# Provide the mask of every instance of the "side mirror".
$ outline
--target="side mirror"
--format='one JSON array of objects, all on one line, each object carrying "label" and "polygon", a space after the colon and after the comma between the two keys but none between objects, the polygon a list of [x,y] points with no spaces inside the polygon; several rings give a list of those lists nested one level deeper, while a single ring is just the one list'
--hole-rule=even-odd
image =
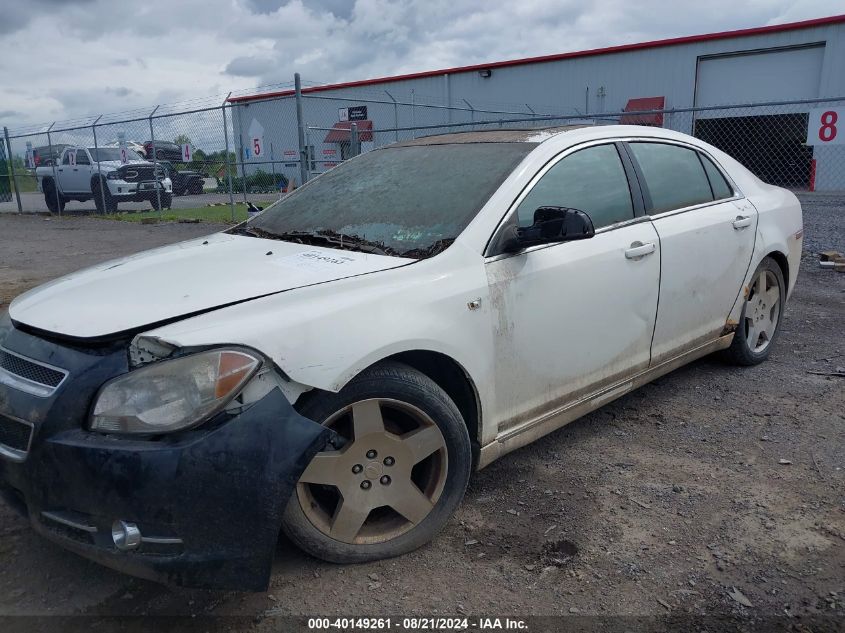
[{"label": "side mirror", "polygon": [[554,207],[546,206],[538,208],[535,212],[533,224],[528,227],[521,227],[513,226],[509,228],[510,233],[502,242],[502,252],[517,252],[531,246],[542,244],[554,243],[592,238],[595,234],[593,223],[588,214],[580,210],[563,207]]}]

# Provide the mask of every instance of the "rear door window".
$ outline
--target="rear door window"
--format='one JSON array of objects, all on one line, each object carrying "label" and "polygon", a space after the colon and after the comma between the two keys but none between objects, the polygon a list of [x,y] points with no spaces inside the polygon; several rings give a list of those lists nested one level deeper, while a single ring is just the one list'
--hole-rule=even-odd
[{"label": "rear door window", "polygon": [[709,180],[715,200],[719,200],[733,197],[733,191],[723,175],[713,163],[710,159],[702,154],[698,154],[703,164]]},{"label": "rear door window", "polygon": [[643,174],[652,205],[648,212],[655,214],[708,202],[714,199],[707,175],[696,151],[680,146],[662,143],[632,142],[629,146]]},{"label": "rear door window", "polygon": [[536,208],[544,206],[566,207],[585,211],[591,218],[596,229],[634,218],[632,199],[626,175],[618,151],[614,145],[608,144],[586,148],[573,153],[554,165],[536,184],[520,204],[517,211],[520,226],[531,226]]}]

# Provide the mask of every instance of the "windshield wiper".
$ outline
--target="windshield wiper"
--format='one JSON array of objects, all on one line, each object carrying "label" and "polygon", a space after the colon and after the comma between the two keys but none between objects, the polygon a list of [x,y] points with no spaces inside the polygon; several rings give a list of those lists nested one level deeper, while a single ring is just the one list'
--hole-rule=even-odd
[{"label": "windshield wiper", "polygon": [[343,234],[328,230],[314,231],[289,231],[281,233],[275,233],[247,225],[242,225],[229,230],[229,233],[244,235],[265,239],[269,239],[285,241],[292,241],[304,244],[328,245],[339,248],[383,255],[398,255],[395,251],[382,243],[365,239],[358,236]]},{"label": "windshield wiper", "polygon": [[351,235],[340,233],[330,230],[322,230],[311,234],[319,238],[324,239],[330,243],[339,245],[342,249],[350,246],[355,250],[383,255],[399,255],[396,251],[387,246],[382,242],[371,240],[355,235]]},{"label": "windshield wiper", "polygon": [[454,238],[446,238],[440,239],[426,247],[400,252],[379,241],[371,240],[355,235],[345,234],[326,229],[317,231],[288,231],[281,233],[275,233],[247,225],[231,228],[228,233],[252,236],[258,238],[297,242],[303,244],[326,245],[332,247],[382,255],[419,259],[423,259],[435,256],[447,248],[454,242]]}]

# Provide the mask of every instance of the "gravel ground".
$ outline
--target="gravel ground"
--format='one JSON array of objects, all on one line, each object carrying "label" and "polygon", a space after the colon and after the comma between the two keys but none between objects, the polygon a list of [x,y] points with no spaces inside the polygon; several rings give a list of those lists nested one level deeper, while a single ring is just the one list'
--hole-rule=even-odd
[{"label": "gravel ground", "polygon": [[[706,616],[783,619],[797,630],[841,630],[845,607],[845,380],[809,372],[831,372],[845,364],[845,274],[821,270],[811,252],[833,248],[845,251],[845,205],[818,194],[805,200],[806,253],[796,291],[788,306],[779,339],[768,362],[753,368],[735,368],[709,357],[681,369],[504,458],[474,476],[463,505],[436,542],[402,558],[363,565],[335,566],[308,558],[281,541],[269,592],[256,594],[219,593],[174,589],[122,576],[66,552],[36,536],[25,521],[0,504],[0,615],[88,615],[86,627],[113,615],[197,615],[204,629],[278,631],[282,615],[564,615],[585,626],[607,621],[574,616],[678,617],[688,625]],[[219,227],[184,224],[147,226],[98,220],[0,216],[0,306],[27,288],[69,271],[110,257],[207,233]],[[204,616],[239,616],[245,619],[203,620]],[[803,629],[813,616],[827,619]]]},{"label": "gravel ground", "polygon": [[845,196],[841,193],[837,194],[825,193],[798,193],[798,197],[801,202],[804,213],[804,225],[805,229],[804,246],[804,251],[813,254],[827,250],[836,250],[845,254]]}]

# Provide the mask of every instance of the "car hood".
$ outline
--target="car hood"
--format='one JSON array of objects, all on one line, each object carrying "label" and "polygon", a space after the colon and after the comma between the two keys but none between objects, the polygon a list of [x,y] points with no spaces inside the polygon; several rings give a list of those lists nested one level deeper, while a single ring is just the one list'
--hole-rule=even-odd
[{"label": "car hood", "polygon": [[104,160],[99,162],[99,164],[102,169],[118,169],[125,165],[130,166],[128,165],[146,166],[153,167],[154,165],[153,161],[137,160],[131,160],[124,163],[118,160]]},{"label": "car hood", "polygon": [[9,307],[10,316],[16,322],[51,333],[74,338],[105,338],[142,329],[146,326],[167,322],[232,304],[293,289],[398,267],[417,260],[303,245],[288,242],[219,233],[208,237],[180,243],[108,262],[68,275],[31,290],[16,298]]}]

